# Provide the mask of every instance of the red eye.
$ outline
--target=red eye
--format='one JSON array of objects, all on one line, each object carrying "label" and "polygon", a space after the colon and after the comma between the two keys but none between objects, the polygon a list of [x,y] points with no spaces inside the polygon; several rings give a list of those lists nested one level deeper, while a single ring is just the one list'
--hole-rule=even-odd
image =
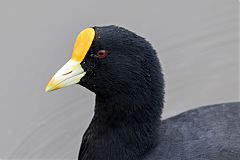
[{"label": "red eye", "polygon": [[101,59],[106,57],[108,54],[106,50],[99,50],[96,54],[97,58]]}]

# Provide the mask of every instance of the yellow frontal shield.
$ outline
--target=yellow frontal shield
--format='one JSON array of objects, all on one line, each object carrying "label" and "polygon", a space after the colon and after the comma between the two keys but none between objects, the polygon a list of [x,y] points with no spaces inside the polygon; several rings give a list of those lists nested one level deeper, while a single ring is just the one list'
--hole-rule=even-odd
[{"label": "yellow frontal shield", "polygon": [[47,92],[55,90],[61,88],[80,82],[81,79],[86,73],[83,68],[82,69],[81,63],[84,59],[92,43],[95,36],[95,32],[93,28],[88,28],[79,33],[76,39],[73,50],[71,59],[59,70],[57,72],[51,79],[46,87],[45,91]]}]

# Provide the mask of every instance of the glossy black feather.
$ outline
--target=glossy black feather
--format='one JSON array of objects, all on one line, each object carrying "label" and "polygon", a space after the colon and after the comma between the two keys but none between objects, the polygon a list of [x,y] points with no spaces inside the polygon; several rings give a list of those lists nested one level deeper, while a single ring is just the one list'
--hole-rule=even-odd
[{"label": "glossy black feather", "polygon": [[239,101],[234,103],[219,104],[208,106],[202,107],[189,111],[183,113],[163,121],[161,125],[161,140],[158,146],[153,150],[151,154],[147,156],[146,160],[187,160],[239,160],[240,158],[240,105]]},{"label": "glossy black feather", "polygon": [[[92,120],[88,128],[83,137],[78,159],[85,160],[156,160],[167,159],[176,160],[209,159],[213,160],[226,159],[239,159],[240,149],[240,108],[239,103],[232,103],[224,105],[218,105],[201,108],[186,112],[166,120],[160,121],[164,100],[164,80],[157,54],[150,44],[143,38],[123,28],[115,26],[106,26],[104,27],[94,27],[96,35],[92,45],[82,65],[84,69],[87,73],[80,82],[81,85],[96,93],[96,99],[95,112]],[[100,60],[92,56],[99,50],[107,50],[110,54],[105,58]]]}]

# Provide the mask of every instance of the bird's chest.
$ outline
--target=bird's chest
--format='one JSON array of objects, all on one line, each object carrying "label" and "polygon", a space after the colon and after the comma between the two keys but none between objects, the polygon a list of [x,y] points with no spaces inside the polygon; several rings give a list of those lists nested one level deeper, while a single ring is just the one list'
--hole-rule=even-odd
[{"label": "bird's chest", "polygon": [[127,139],[123,137],[116,134],[105,132],[102,133],[97,135],[92,132],[90,133],[92,134],[86,134],[84,137],[81,147],[79,155],[79,160],[130,160],[135,159],[133,160],[138,160],[136,152],[137,153],[138,153],[137,149],[133,147],[130,146],[131,142],[125,140]]},{"label": "bird's chest", "polygon": [[101,139],[103,140],[96,140],[89,142],[85,143],[85,146],[81,146],[85,149],[82,150],[82,154],[80,151],[80,159],[83,160],[125,160],[130,159],[131,155],[128,150],[124,148],[124,147],[121,143],[116,140],[106,140]]}]

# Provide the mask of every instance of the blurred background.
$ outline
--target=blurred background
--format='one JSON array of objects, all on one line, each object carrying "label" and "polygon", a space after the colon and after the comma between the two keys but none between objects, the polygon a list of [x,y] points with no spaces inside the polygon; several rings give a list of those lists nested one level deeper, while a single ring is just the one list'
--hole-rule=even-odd
[{"label": "blurred background", "polygon": [[239,62],[238,47],[238,0],[189,0],[129,1],[125,0],[117,1],[95,1],[87,0],[83,1],[75,0],[64,1],[50,0],[35,1],[29,0],[0,0],[0,70],[1,74],[0,83],[0,157],[7,159],[13,158],[34,159],[38,158],[77,159],[81,138],[93,115],[95,95],[83,87],[76,85],[50,93],[44,93],[45,86],[54,73],[70,58],[76,35],[85,28],[97,25],[106,25],[113,24],[125,27],[148,39],[157,51],[164,71],[166,83],[166,101],[163,115],[164,119],[190,109],[205,105],[226,102],[239,101],[239,74],[238,67]]}]

